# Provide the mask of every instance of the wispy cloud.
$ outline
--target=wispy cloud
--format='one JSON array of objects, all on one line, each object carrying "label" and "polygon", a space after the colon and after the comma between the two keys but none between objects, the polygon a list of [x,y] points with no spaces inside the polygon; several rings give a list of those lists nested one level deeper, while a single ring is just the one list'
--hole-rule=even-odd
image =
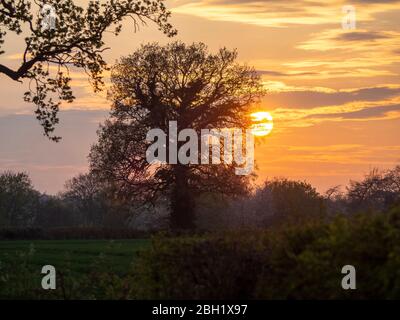
[{"label": "wispy cloud", "polygon": [[[231,0],[201,0],[203,1],[177,3],[172,12],[193,15],[212,20],[226,21],[250,24],[268,27],[285,27],[293,25],[314,25],[341,24],[342,15],[342,6],[349,3],[339,0],[334,1],[328,0],[319,1],[299,0],[295,0],[288,2],[276,0],[259,1]],[[363,10],[360,10],[357,14],[358,21],[363,22],[373,20],[375,14],[389,10],[395,9],[397,1],[360,1],[355,1],[355,5],[363,5]]]},{"label": "wispy cloud", "polygon": [[[285,86],[282,82],[278,82],[282,85],[280,87],[276,86],[277,90],[273,90],[268,93],[265,98],[265,102],[272,106],[299,109],[303,109],[330,106],[345,104],[351,102],[380,101],[389,99],[400,95],[400,85],[392,85],[352,89],[344,89],[336,90],[328,88],[308,87]],[[266,85],[268,89],[268,83]]]}]

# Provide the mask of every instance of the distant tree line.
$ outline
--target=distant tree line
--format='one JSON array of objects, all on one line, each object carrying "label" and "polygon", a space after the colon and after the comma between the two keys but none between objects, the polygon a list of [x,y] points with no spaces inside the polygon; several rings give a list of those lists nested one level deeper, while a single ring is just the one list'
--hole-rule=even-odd
[{"label": "distant tree line", "polygon": [[[361,212],[368,213],[386,212],[400,203],[400,165],[390,170],[383,171],[373,170],[360,181],[351,181],[348,187],[343,190],[339,187],[331,188],[324,194],[319,194],[312,185],[306,182],[283,179],[267,180],[264,185],[239,198],[213,193],[200,194],[195,200],[195,222],[197,230],[218,230],[244,228],[263,228],[285,224],[297,225],[314,220],[328,220],[340,214],[349,215]],[[64,227],[81,227],[134,228],[140,230],[164,230],[169,228],[169,213],[167,199],[161,198],[151,205],[143,205],[116,197],[112,185],[103,183],[94,173],[81,174],[67,182],[64,191],[57,195],[52,196],[41,193],[34,188],[30,179],[26,173],[6,171],[0,174],[0,227],[26,228],[31,227],[47,228]]]},{"label": "distant tree line", "polygon": [[95,182],[91,174],[77,176],[66,183],[64,192],[54,196],[41,193],[35,190],[29,177],[26,173],[21,172],[17,173],[7,171],[0,174],[0,222],[3,227],[59,227],[82,226],[87,227],[108,225],[121,226],[124,224],[120,215],[113,215],[114,211],[125,212],[121,207],[109,200],[105,193],[106,189],[101,185]]}]

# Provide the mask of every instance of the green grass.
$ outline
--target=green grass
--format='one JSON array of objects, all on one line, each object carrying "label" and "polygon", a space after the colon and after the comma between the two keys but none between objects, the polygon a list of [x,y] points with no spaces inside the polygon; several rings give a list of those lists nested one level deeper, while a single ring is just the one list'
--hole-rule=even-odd
[{"label": "green grass", "polygon": [[59,269],[70,268],[73,273],[87,273],[100,263],[106,263],[107,267],[116,272],[122,274],[128,270],[138,251],[147,247],[151,242],[146,239],[136,239],[134,240],[60,240],[54,241],[50,240],[32,241],[0,241],[0,262],[6,263],[11,259],[16,259],[16,255],[33,251],[33,254],[29,256],[29,266],[32,271],[38,270],[39,274],[43,265],[52,265]]}]

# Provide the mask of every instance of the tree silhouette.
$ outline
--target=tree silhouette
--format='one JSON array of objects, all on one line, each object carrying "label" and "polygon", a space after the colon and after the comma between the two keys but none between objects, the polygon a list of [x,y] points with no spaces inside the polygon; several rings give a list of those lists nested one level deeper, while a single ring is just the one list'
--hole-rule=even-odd
[{"label": "tree silhouette", "polygon": [[28,226],[33,223],[37,210],[39,198],[39,193],[33,188],[32,183],[28,175],[22,172],[16,173],[8,171],[0,172],[0,226]]},{"label": "tree silhouette", "polygon": [[[106,32],[110,32],[117,36],[120,32],[122,27],[121,23],[124,18],[131,18],[136,31],[141,24],[151,21],[158,25],[159,29],[169,36],[173,36],[176,32],[168,22],[170,14],[166,9],[162,0],[110,0],[104,3],[97,1],[90,1],[86,9],[77,5],[71,0],[48,0],[32,6],[31,1],[23,0],[0,0],[0,54],[4,53],[2,46],[6,39],[7,31],[18,35],[26,33],[22,30],[29,30],[24,39],[26,46],[22,55],[22,62],[18,69],[14,70],[0,63],[0,72],[15,81],[29,80],[29,89],[24,96],[25,101],[34,103],[36,107],[36,116],[43,128],[45,135],[56,141],[60,138],[52,135],[55,126],[58,122],[57,114],[59,109],[60,101],[72,102],[74,98],[70,85],[69,67],[74,67],[85,71],[88,75],[95,91],[101,90],[103,84],[102,73],[107,67],[102,55],[106,49],[103,37]],[[51,14],[55,21],[54,27],[47,25],[46,16]],[[52,12],[43,12],[50,8]]]},{"label": "tree silhouette", "polygon": [[113,101],[113,107],[110,118],[99,130],[99,141],[92,149],[90,156],[92,170],[113,183],[119,196],[124,197],[134,197],[141,202],[155,202],[160,196],[167,197],[170,207],[170,217],[171,227],[175,229],[189,229],[194,227],[196,198],[201,193],[211,192],[234,196],[246,192],[248,188],[249,176],[239,176],[235,174],[234,165],[223,163],[218,165],[190,164],[149,164],[146,159],[146,151],[149,144],[146,140],[146,134],[150,129],[158,128],[168,133],[169,121],[177,121],[178,131],[188,128],[194,129],[199,135],[201,129],[225,128],[248,128],[249,124],[248,116],[249,108],[264,93],[260,79],[254,69],[236,63],[237,53],[224,48],[213,54],[209,54],[206,47],[203,43],[188,45],[179,42],[175,42],[164,47],[157,44],[146,45],[128,57],[122,59],[112,71],[112,80],[113,86],[109,96]]},{"label": "tree silhouette", "polygon": [[396,166],[395,168],[385,171],[381,171],[377,169],[373,169],[360,181],[355,181],[351,180],[348,188],[347,186],[347,196],[350,209],[354,211],[376,211],[384,212],[395,206],[400,204],[400,166]]}]

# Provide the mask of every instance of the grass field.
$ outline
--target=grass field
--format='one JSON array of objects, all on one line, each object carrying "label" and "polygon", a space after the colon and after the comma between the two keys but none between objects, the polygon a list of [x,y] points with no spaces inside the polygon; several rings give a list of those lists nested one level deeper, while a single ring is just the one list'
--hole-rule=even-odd
[{"label": "grass field", "polygon": [[36,270],[40,273],[41,267],[45,265],[52,265],[59,269],[69,268],[74,273],[85,273],[90,271],[97,264],[102,263],[106,263],[109,268],[119,273],[124,273],[130,266],[139,250],[147,247],[151,242],[146,239],[136,239],[134,240],[65,240],[17,241],[0,241],[0,262],[4,263],[21,255],[26,255],[29,266],[32,271]]}]

